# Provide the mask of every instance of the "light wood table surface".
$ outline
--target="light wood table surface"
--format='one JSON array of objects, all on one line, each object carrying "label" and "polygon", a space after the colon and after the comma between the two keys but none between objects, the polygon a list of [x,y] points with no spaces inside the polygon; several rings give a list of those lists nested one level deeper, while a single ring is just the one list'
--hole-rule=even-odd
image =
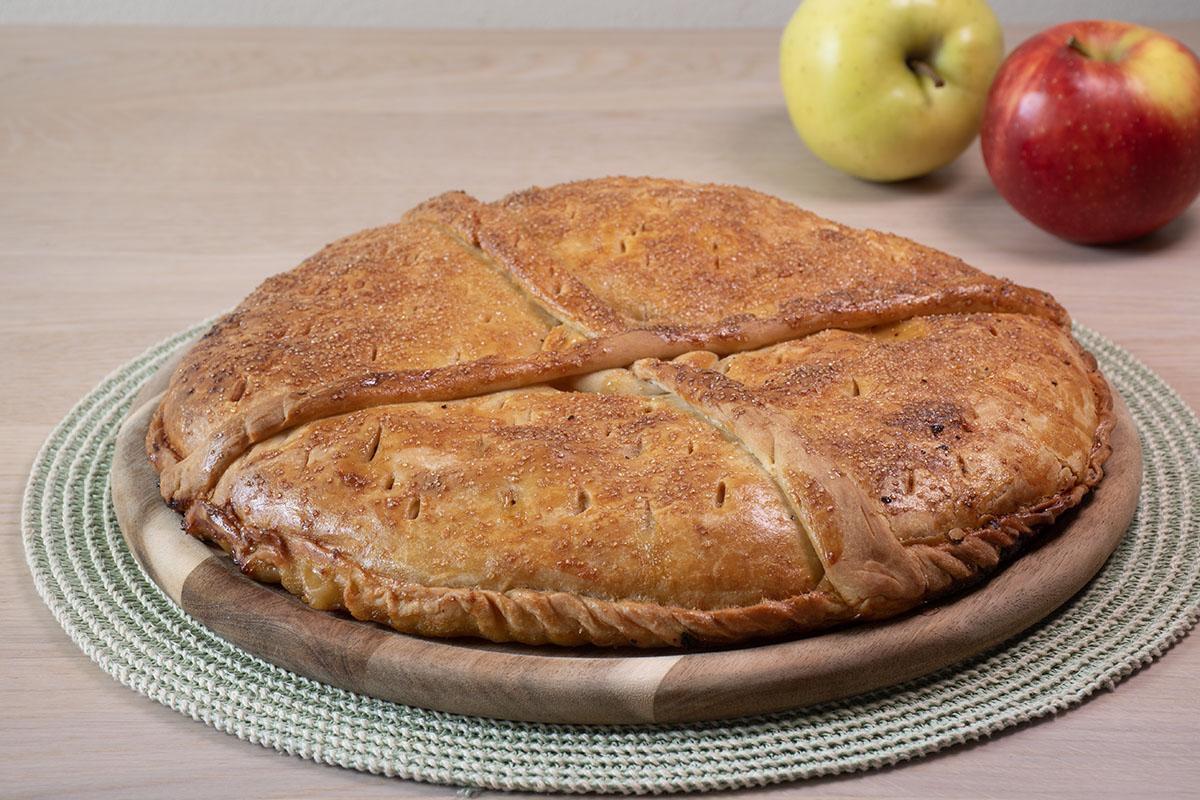
[{"label": "light wood table surface", "polygon": [[[899,233],[955,254],[983,270],[1051,291],[1079,320],[1127,348],[1200,409],[1200,206],[1145,241],[1095,249],[1060,242],[1023,221],[991,188],[976,144],[953,165],[925,179],[898,185],[869,185],[837,173],[809,156],[787,120],[776,77],[776,31],[499,33],[60,28],[0,28],[0,341],[5,379],[0,392],[0,580],[7,592],[0,616],[0,797],[454,797],[454,789],[361,774],[282,755],[206,727],[123,688],[72,645],[34,591],[19,536],[20,500],[35,453],[54,425],[106,374],[172,333],[232,306],[264,278],[292,266],[325,243],[355,230],[395,220],[407,207],[447,189],[462,189],[489,201],[516,188],[606,174],[643,174],[742,184],[780,196],[841,222]],[[895,768],[739,793],[739,797],[937,798],[1200,797],[1200,640],[1192,635],[1147,669],[1065,713]],[[1168,28],[1200,51],[1200,20]],[[1031,31],[1010,30],[1010,47]]]}]

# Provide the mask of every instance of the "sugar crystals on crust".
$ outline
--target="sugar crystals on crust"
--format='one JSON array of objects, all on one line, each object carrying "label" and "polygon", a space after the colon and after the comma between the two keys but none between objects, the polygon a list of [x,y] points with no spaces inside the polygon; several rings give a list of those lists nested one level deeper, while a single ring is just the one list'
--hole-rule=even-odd
[{"label": "sugar crystals on crust", "polygon": [[974,581],[1012,554],[1023,539],[1078,502],[1101,477],[1112,419],[1110,391],[1091,357],[1071,338],[1068,314],[1047,295],[982,273],[943,253],[888,234],[850,229],[748,189],[641,178],[610,178],[527,190],[487,205],[457,192],[415,207],[400,223],[337,241],[288,273],[271,278],[209,332],[179,364],[146,443],[166,500],[183,513],[189,533],[219,542],[252,577],[279,582],[317,608],[338,609],[412,633],[531,643],[653,646],[734,642],[809,632],[852,621],[886,618]]}]

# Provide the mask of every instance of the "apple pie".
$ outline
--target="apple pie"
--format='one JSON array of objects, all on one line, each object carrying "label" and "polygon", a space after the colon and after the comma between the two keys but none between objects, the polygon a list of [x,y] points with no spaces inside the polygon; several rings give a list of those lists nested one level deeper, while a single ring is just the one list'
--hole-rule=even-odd
[{"label": "apple pie", "polygon": [[607,178],[525,190],[488,204],[454,191],[415,207],[398,223],[337,240],[292,270],[268,279],[196,343],[178,366],[151,425],[146,445],[165,499],[183,515],[187,532],[222,546],[248,576],[281,584],[317,609],[339,609],[413,634],[564,645],[693,646],[803,634],[854,621],[885,619],[968,585],[1014,554],[1024,540],[1078,502],[1101,479],[1113,419],[1111,394],[1093,358],[1072,338],[1068,314],[1047,294],[981,273],[949,255],[894,235],[846,227],[749,189],[643,178]]}]

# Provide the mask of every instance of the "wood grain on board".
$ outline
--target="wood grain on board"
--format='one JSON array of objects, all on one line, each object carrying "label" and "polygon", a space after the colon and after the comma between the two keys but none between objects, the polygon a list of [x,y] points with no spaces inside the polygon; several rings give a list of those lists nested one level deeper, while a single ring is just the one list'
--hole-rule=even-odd
[{"label": "wood grain on board", "polygon": [[[144,449],[145,434],[158,399],[144,392],[118,438],[112,473],[114,501],[123,533],[146,572],[189,614],[230,642],[281,667],[325,683],[378,698],[453,713],[542,722],[585,723],[683,722],[781,711],[881,688],[942,668],[990,648],[1041,620],[1080,590],[1102,566],[1129,525],[1137,503],[1142,472],[1137,435],[1125,404],[1117,400],[1118,421],[1104,480],[1079,509],[1067,513],[1021,557],[973,591],[883,623],[855,626],[799,639],[708,651],[646,651],[625,649],[532,647],[475,641],[427,639],[403,634],[341,614],[314,610],[282,590],[245,577],[220,549],[196,540],[180,531],[180,517],[163,503]],[[149,388],[158,387],[167,365]]]}]

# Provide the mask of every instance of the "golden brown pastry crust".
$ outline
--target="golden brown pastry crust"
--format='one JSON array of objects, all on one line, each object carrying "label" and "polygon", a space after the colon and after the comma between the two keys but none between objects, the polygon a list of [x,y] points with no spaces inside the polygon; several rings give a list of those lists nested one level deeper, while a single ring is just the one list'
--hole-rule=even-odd
[{"label": "golden brown pastry crust", "polygon": [[748,189],[615,177],[521,192],[489,205],[453,192],[416,207],[399,224],[349,237],[261,287],[186,355],[151,426],[147,446],[166,499],[184,512],[188,531],[223,545],[249,575],[282,583],[318,608],[341,608],[410,633],[538,643],[648,646],[732,642],[811,631],[853,619],[883,619],[977,579],[1012,551],[1022,538],[1077,503],[1101,477],[1111,423],[1111,397],[1093,359],[1070,337],[1068,316],[1048,295],[982,274],[951,257],[899,237],[850,229]]}]

